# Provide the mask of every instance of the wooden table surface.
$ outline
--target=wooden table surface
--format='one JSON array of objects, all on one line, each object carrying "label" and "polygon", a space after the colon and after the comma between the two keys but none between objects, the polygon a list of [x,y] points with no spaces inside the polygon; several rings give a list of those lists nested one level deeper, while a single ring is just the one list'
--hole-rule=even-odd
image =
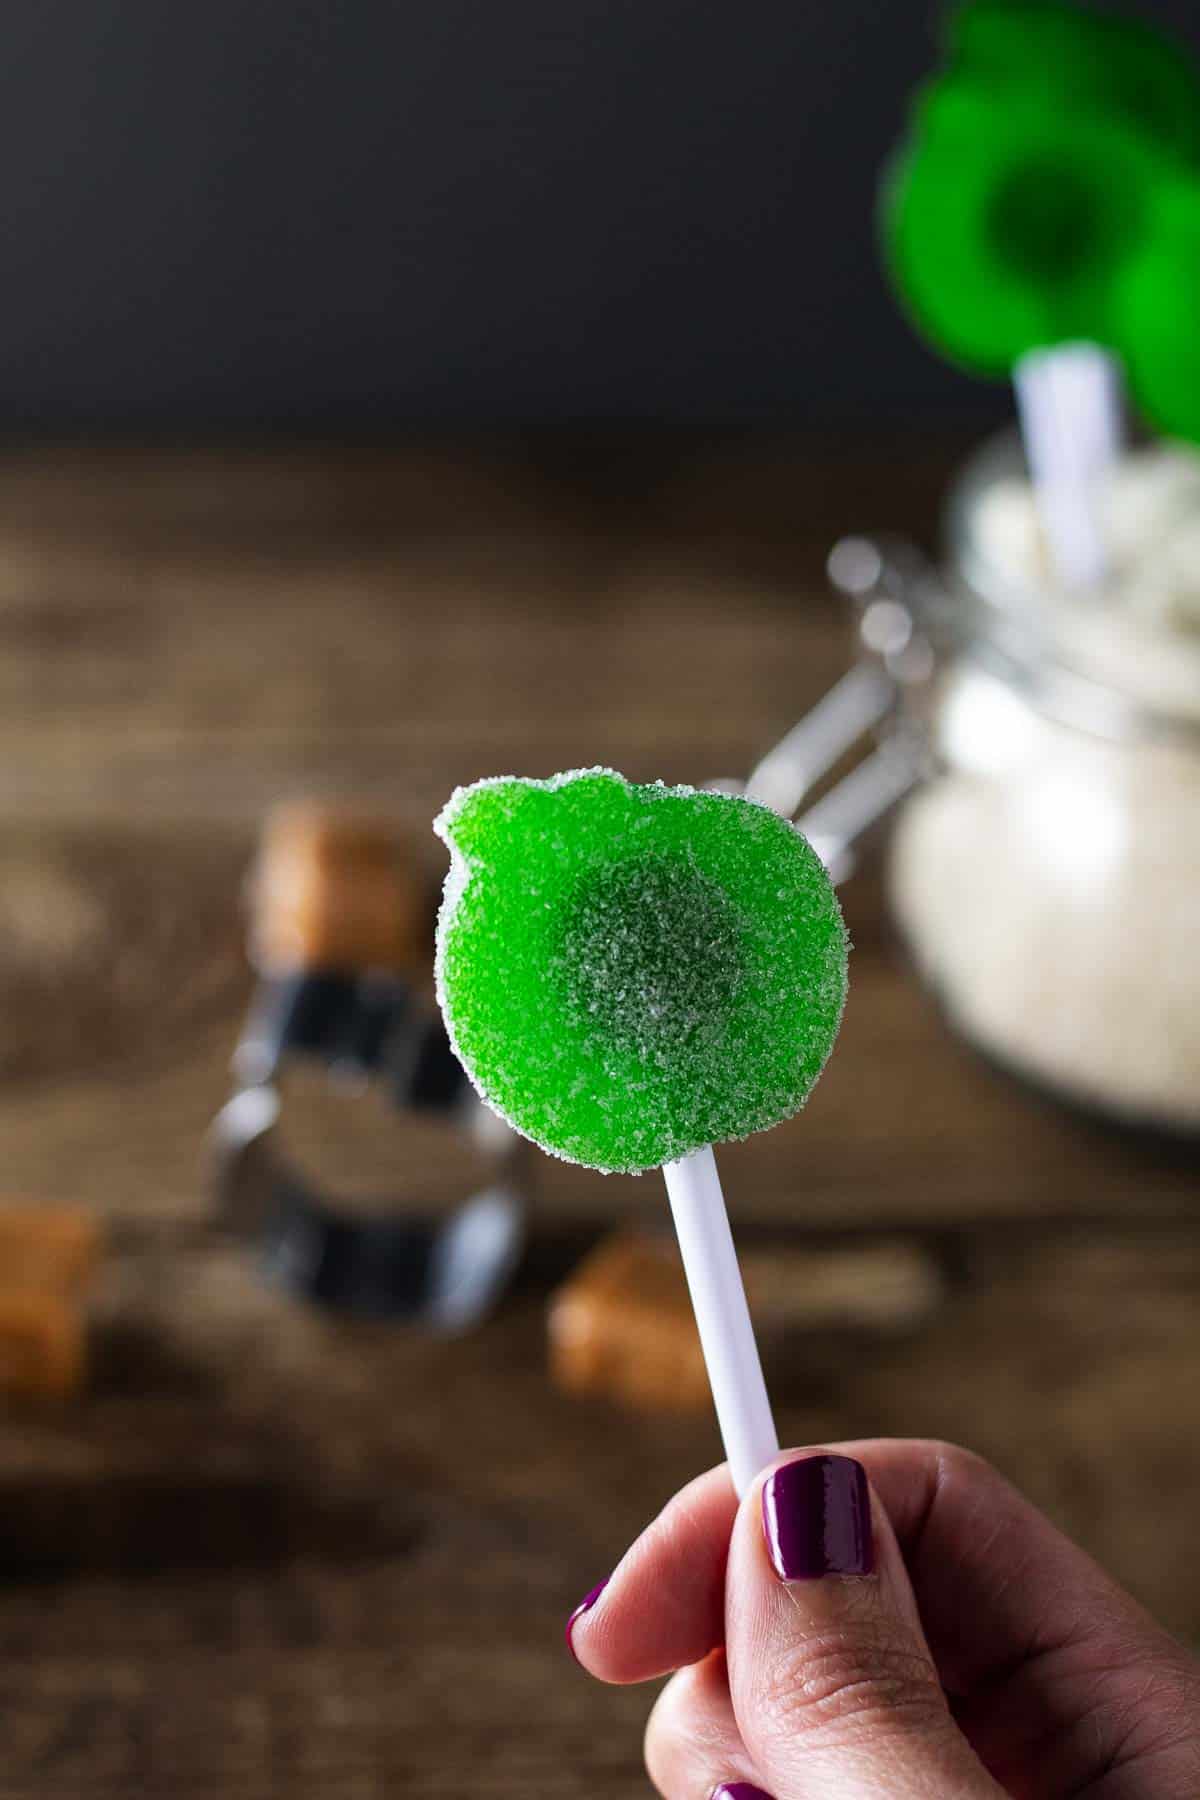
[{"label": "wooden table surface", "polygon": [[[262,807],[297,790],[377,800],[422,829],[453,785],[488,772],[611,763],[638,777],[696,780],[745,770],[843,667],[846,630],[821,581],[824,549],[839,530],[886,524],[929,538],[950,455],[665,442],[335,452],[33,451],[0,459],[0,1093],[5,1190],[40,1200],[85,1200],[110,1222],[111,1246],[96,1295],[94,1379],[88,1396],[57,1415],[11,1415],[0,1424],[0,1800],[40,1796],[477,1800],[610,1800],[645,1793],[639,1738],[650,1695],[594,1687],[562,1652],[562,1619],[678,1484],[719,1455],[710,1419],[645,1419],[555,1393],[545,1374],[544,1295],[533,1281],[475,1335],[453,1342],[317,1316],[267,1288],[213,1223],[202,1148],[246,995],[239,885]],[[1200,1363],[1200,1225],[1195,1164],[1065,1116],[996,1075],[951,1038],[890,939],[876,870],[865,870],[843,896],[856,947],[842,1044],[804,1117],[723,1156],[739,1217],[821,1237],[919,1237],[954,1272],[947,1301],[920,1332],[887,1345],[819,1340],[775,1378],[781,1430],[794,1443],[868,1433],[949,1435],[994,1458],[1180,1632],[1200,1636],[1200,1443],[1193,1392]],[[548,1239],[663,1210],[655,1182],[598,1178],[557,1165],[541,1168],[538,1229]],[[432,1187],[433,1139],[380,1130],[379,1176],[409,1197]]]}]

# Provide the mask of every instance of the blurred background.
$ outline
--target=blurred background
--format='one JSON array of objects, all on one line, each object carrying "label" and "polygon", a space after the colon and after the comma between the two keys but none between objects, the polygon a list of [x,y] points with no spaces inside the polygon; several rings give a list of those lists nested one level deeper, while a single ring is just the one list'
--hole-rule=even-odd
[{"label": "blurred background", "polygon": [[[1200,690],[1178,653],[1200,585],[1200,471],[1188,452],[1160,470],[1180,535],[1129,603],[1151,637],[1133,724],[1114,734],[1041,703],[1042,650],[997,678],[981,612],[948,648],[921,607],[963,576],[963,535],[947,547],[946,503],[978,441],[1013,419],[1012,391],[953,371],[911,334],[879,272],[873,197],[912,89],[936,59],[941,15],[928,4],[515,6],[20,4],[8,8],[0,78],[0,1379],[0,1793],[8,1800],[97,1796],[619,1800],[649,1791],[639,1754],[648,1693],[594,1689],[562,1649],[564,1618],[677,1486],[721,1456],[658,1180],[594,1177],[482,1132],[432,1009],[432,919],[444,862],[428,824],[457,783],[604,763],[638,779],[739,784],[852,667],[842,712],[772,767],[776,803],[821,829],[855,946],[843,1037],[804,1115],[721,1155],[784,1442],[880,1434],[949,1436],[993,1459],[1187,1640],[1200,1643],[1200,1577],[1191,1570],[1200,1462],[1185,1395],[1200,1358],[1200,993],[1194,993]],[[974,482],[1007,495],[1001,538],[1037,531],[1008,450]],[[1128,637],[1087,650],[1125,722]],[[1157,545],[1166,514],[1131,475],[1120,517]],[[1165,0],[1139,12],[1200,49],[1194,8]],[[451,1237],[478,1195],[500,1196],[481,1235]]]},{"label": "blurred background", "polygon": [[[399,7],[372,0],[336,16],[317,4],[163,8],[138,0],[99,10],[66,0],[11,6],[0,83],[0,214],[6,223],[0,393],[10,430],[392,432],[401,428],[626,421],[875,429],[984,424],[1002,415],[1003,398],[948,371],[912,339],[879,280],[873,227],[874,189],[911,89],[930,67],[939,24],[936,6],[852,0],[803,18],[776,0],[752,0],[735,14],[664,0],[637,6],[528,0],[494,13],[463,4]],[[1144,0],[1140,14],[1195,41],[1199,32],[1189,0]]]}]

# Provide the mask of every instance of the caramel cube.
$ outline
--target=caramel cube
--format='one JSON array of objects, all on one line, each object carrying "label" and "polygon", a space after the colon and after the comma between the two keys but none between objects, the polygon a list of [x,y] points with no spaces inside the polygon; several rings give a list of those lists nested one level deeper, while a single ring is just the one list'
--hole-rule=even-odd
[{"label": "caramel cube", "polygon": [[596,1247],[551,1299],[548,1320],[551,1375],[567,1392],[604,1394],[640,1409],[677,1412],[704,1411],[711,1406],[707,1374],[680,1259],[672,1239],[630,1229],[616,1233]]},{"label": "caramel cube", "polygon": [[[671,1238],[645,1231],[621,1230],[599,1244],[551,1299],[548,1322],[551,1375],[568,1392],[602,1394],[640,1409],[673,1412],[706,1411],[711,1405],[708,1382],[681,1261]],[[929,1253],[918,1245],[898,1239],[843,1245],[822,1245],[801,1240],[745,1250],[741,1259],[747,1292],[770,1376],[785,1384],[790,1371],[811,1357],[813,1344],[844,1333],[881,1338],[919,1331],[944,1301],[943,1274]]]},{"label": "caramel cube", "polygon": [[32,1292],[56,1294],[68,1300],[80,1298],[97,1264],[100,1246],[100,1229],[95,1217],[83,1208],[27,1205],[0,1205],[0,1294]]},{"label": "caramel cube", "polygon": [[86,1371],[85,1291],[99,1256],[101,1233],[96,1218],[81,1208],[22,1205],[0,1206],[0,1394],[16,1398],[61,1400],[79,1391]]},{"label": "caramel cube", "polygon": [[432,906],[418,851],[393,822],[311,804],[295,804],[277,810],[266,822],[252,885],[251,955],[266,972],[281,973],[299,968],[378,969],[418,976],[431,972],[433,956]]},{"label": "caramel cube", "polygon": [[82,1386],[86,1365],[85,1320],[79,1303],[51,1291],[31,1289],[23,1291],[0,1290],[0,1394],[15,1398],[51,1400],[68,1398]]}]

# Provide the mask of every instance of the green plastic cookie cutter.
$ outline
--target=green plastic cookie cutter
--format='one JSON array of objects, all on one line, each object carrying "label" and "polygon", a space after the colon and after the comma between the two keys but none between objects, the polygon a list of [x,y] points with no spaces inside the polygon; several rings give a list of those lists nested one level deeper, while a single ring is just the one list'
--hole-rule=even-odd
[{"label": "green plastic cookie cutter", "polygon": [[799,1110],[832,1049],[845,999],[847,940],[836,896],[816,853],[788,822],[756,803],[686,788],[632,784],[610,770],[587,770],[540,782],[507,777],[459,790],[434,825],[453,853],[438,929],[438,995],[455,1050],[482,1097],[514,1127],[555,1155],[603,1170],[636,1172],[674,1161],[703,1146],[765,1129]]}]

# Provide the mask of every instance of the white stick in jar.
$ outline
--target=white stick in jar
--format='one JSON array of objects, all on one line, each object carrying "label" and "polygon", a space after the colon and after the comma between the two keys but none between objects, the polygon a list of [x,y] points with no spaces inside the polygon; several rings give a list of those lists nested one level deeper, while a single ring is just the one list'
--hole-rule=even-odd
[{"label": "white stick in jar", "polygon": [[1013,379],[1027,459],[1036,494],[1040,518],[1059,577],[1070,588],[1096,587],[1107,574],[1107,560],[1096,500],[1098,482],[1121,454],[1123,435],[1120,374],[1114,357],[1099,346],[1080,342],[1027,352],[1014,366]]}]

